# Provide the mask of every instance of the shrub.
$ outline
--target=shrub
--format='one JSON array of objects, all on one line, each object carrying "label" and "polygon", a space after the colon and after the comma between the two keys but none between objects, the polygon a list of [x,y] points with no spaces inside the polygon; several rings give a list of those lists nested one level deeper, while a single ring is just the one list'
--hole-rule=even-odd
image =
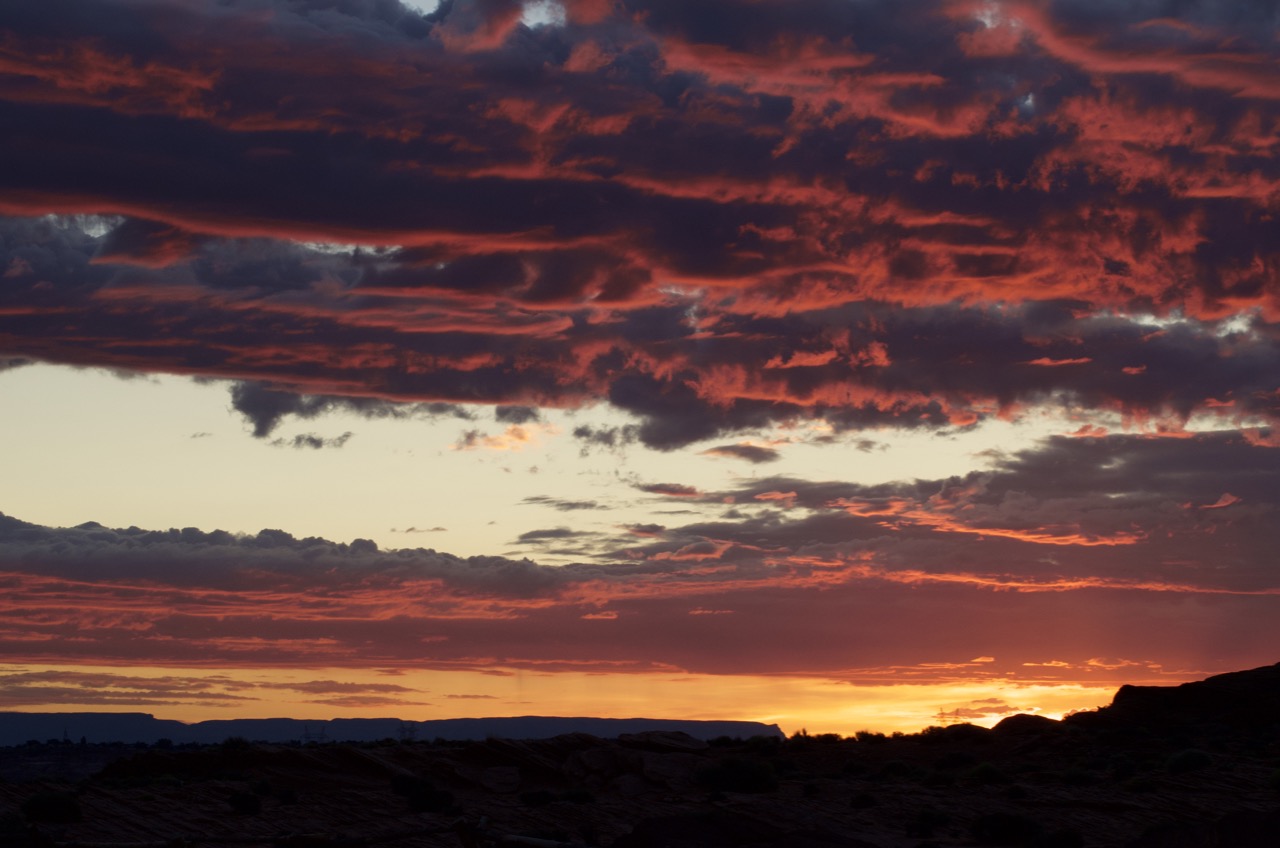
[{"label": "shrub", "polygon": [[850,800],[850,807],[856,809],[866,809],[872,807],[877,806],[879,802],[876,797],[866,792],[861,792],[852,796]]},{"label": "shrub", "polygon": [[928,838],[933,836],[937,830],[950,822],[950,815],[945,811],[935,807],[926,807],[917,810],[915,814],[906,821],[906,835],[915,838]]},{"label": "shrub", "polygon": [[1000,768],[992,763],[985,761],[966,771],[964,775],[967,780],[980,785],[992,785],[1010,782],[1009,776]]},{"label": "shrub", "polygon": [[237,791],[228,798],[228,802],[234,812],[241,815],[256,815],[261,812],[262,806],[260,797],[252,792],[244,791]]},{"label": "shrub", "polygon": [[1084,848],[1084,839],[1078,831],[1068,828],[1053,830],[1034,843],[1037,848]]},{"label": "shrub", "polygon": [[936,770],[930,770],[923,775],[922,779],[922,783],[927,786],[934,788],[945,788],[954,785],[955,781],[955,776],[953,772]]},{"label": "shrub", "polygon": [[901,760],[892,760],[883,764],[877,773],[877,777],[883,779],[904,779],[912,776],[914,770],[909,764]]},{"label": "shrub", "polygon": [[775,736],[756,735],[747,739],[745,743],[746,750],[753,753],[772,756],[780,752],[782,745],[782,739]]},{"label": "shrub", "polygon": [[1068,786],[1074,786],[1078,787],[1091,785],[1097,782],[1097,777],[1094,773],[1082,768],[1070,768],[1059,776],[1060,782]]},{"label": "shrub", "polygon": [[1166,763],[1166,767],[1169,772],[1177,774],[1200,770],[1209,767],[1212,763],[1212,757],[1206,752],[1196,749],[1188,749],[1172,754]]},{"label": "shrub", "polygon": [[552,803],[557,800],[556,794],[548,790],[542,789],[523,792],[520,796],[521,803],[527,806],[545,806]]},{"label": "shrub", "polygon": [[1122,754],[1113,758],[1109,764],[1109,770],[1112,776],[1118,780],[1125,780],[1134,776],[1138,772],[1138,767],[1134,760],[1128,756]]},{"label": "shrub", "polygon": [[1036,821],[1021,815],[1004,812],[994,812],[979,816],[973,823],[971,828],[972,834],[978,841],[995,845],[1018,845],[1032,842],[1041,836],[1042,828]]},{"label": "shrub", "polygon": [[447,812],[454,808],[454,796],[450,791],[437,789],[431,781],[425,778],[411,775],[394,775],[391,781],[392,791],[406,799],[414,812]]},{"label": "shrub", "polygon": [[49,791],[35,794],[25,800],[21,806],[21,811],[29,822],[56,824],[79,822],[82,818],[77,795],[72,791]]},{"label": "shrub", "polygon": [[936,759],[934,763],[934,767],[941,770],[955,769],[969,767],[976,765],[978,761],[975,755],[966,751],[949,751]]},{"label": "shrub", "polygon": [[698,774],[699,782],[716,791],[755,792],[763,792],[775,790],[779,784],[773,764],[764,760],[730,757],[718,763],[703,769]]}]

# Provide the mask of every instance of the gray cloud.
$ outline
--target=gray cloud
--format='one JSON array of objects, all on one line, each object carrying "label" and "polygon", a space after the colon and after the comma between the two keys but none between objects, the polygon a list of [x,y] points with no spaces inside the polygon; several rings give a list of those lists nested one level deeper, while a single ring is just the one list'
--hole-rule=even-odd
[{"label": "gray cloud", "polygon": [[708,455],[729,457],[744,460],[753,464],[758,464],[776,461],[781,458],[779,451],[771,448],[747,444],[718,445],[702,452]]},{"label": "gray cloud", "polygon": [[524,499],[520,502],[524,504],[549,506],[557,510],[566,512],[588,510],[598,510],[607,508],[593,500],[579,500],[555,498],[548,496],[531,496]]},{"label": "gray cloud", "polygon": [[313,434],[299,434],[288,440],[279,437],[268,444],[274,447],[291,447],[297,449],[309,449],[342,448],[353,434],[348,431],[337,437],[326,438]]}]

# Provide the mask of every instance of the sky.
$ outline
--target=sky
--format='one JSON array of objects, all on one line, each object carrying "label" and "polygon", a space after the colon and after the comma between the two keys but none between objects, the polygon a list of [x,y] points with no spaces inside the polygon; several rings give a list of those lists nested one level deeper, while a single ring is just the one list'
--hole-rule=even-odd
[{"label": "sky", "polygon": [[794,731],[910,730],[956,718],[988,724],[1018,710],[1053,716],[1106,704],[1120,683],[1173,683],[1278,661],[1280,616],[1280,3],[1177,0],[545,0],[7,0],[0,16],[0,709],[142,711],[166,718],[580,715],[764,720]]}]

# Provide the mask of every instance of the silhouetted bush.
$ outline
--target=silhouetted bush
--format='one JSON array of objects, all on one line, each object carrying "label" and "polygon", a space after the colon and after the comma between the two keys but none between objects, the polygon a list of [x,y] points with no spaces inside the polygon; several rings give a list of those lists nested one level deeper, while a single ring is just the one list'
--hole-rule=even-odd
[{"label": "silhouetted bush", "polygon": [[976,756],[970,752],[966,751],[950,751],[943,754],[935,760],[934,767],[943,770],[971,767],[977,764],[978,760]]},{"label": "silhouetted bush", "polygon": [[722,761],[699,771],[697,776],[700,783],[712,790],[742,792],[763,792],[775,790],[778,785],[777,775],[773,765],[765,760],[730,757]]},{"label": "silhouetted bush", "polygon": [[1065,785],[1078,787],[1091,785],[1097,782],[1097,775],[1083,768],[1072,768],[1067,770],[1059,775],[1059,782]]},{"label": "silhouetted bush", "polygon": [[1046,834],[1033,842],[1034,848],[1083,848],[1085,843],[1081,834],[1073,829],[1066,828],[1055,830]]},{"label": "silhouetted bush", "polygon": [[915,838],[926,838],[934,836],[935,832],[950,823],[950,815],[945,811],[935,807],[926,807],[917,810],[906,822],[906,835]]},{"label": "silhouetted bush", "polygon": [[77,796],[73,791],[47,791],[32,795],[21,804],[21,811],[27,820],[32,822],[57,824],[78,822],[83,820]]},{"label": "silhouetted bush", "polygon": [[1196,749],[1188,749],[1172,754],[1166,763],[1166,767],[1169,772],[1175,774],[1201,770],[1212,765],[1212,757],[1206,752]]},{"label": "silhouetted bush", "polygon": [[454,808],[454,795],[446,790],[437,789],[431,781],[425,778],[411,775],[394,775],[391,781],[392,791],[406,799],[414,812],[447,812]]},{"label": "silhouetted bush", "polygon": [[261,812],[262,806],[260,797],[252,792],[244,791],[238,791],[229,796],[228,802],[233,811],[241,815],[256,815]]},{"label": "silhouetted bush", "polygon": [[1110,762],[1108,768],[1112,777],[1118,780],[1125,780],[1134,776],[1138,770],[1138,766],[1131,757],[1122,754],[1113,758]]},{"label": "silhouetted bush", "polygon": [[979,816],[971,825],[971,834],[980,842],[993,845],[1021,845],[1034,844],[1042,834],[1042,827],[1035,821],[1019,814],[1003,812],[993,812]]},{"label": "silhouetted bush", "polygon": [[48,848],[49,840],[17,815],[0,816],[0,844],[8,848]]},{"label": "silhouetted bush", "polygon": [[861,792],[852,796],[850,800],[850,807],[856,809],[864,809],[877,806],[879,802],[875,796],[866,792]]},{"label": "silhouetted bush", "polygon": [[1149,775],[1139,775],[1124,781],[1121,785],[1126,791],[1143,793],[1155,791],[1159,789],[1160,785],[1158,781]]},{"label": "silhouetted bush", "polygon": [[767,755],[768,756],[775,755],[781,751],[783,739],[775,736],[756,735],[746,740],[745,745],[746,750],[752,753]]},{"label": "silhouetted bush", "polygon": [[1010,782],[1010,778],[1002,769],[990,762],[982,762],[964,772],[964,778],[969,781],[981,785],[992,785]]},{"label": "silhouetted bush", "polygon": [[525,791],[519,795],[521,803],[527,806],[545,806],[558,800],[555,793],[544,789]]},{"label": "silhouetted bush", "polygon": [[870,743],[883,743],[888,741],[888,737],[883,733],[863,729],[855,732],[854,739],[859,742]]},{"label": "silhouetted bush", "polygon": [[883,764],[876,775],[879,779],[905,779],[911,777],[915,770],[907,763],[901,760],[892,760]]},{"label": "silhouetted bush", "polygon": [[954,785],[956,778],[954,772],[949,771],[929,770],[922,775],[921,782],[926,786],[934,788],[945,788]]}]

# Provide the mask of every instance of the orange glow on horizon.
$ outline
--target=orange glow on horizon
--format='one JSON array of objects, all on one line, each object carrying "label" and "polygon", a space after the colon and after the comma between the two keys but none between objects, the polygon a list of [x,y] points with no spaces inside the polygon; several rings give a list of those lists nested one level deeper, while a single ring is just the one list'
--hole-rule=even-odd
[{"label": "orange glow on horizon", "polygon": [[[915,732],[941,721],[963,721],[990,727],[1008,715],[1023,712],[1058,718],[1069,712],[1092,709],[1109,703],[1118,683],[1023,681],[1007,678],[861,683],[820,677],[683,674],[679,672],[619,673],[551,672],[495,668],[484,671],[445,671],[322,669],[220,669],[180,667],[2,666],[0,670],[0,711],[41,712],[142,712],[187,723],[213,719],[285,717],[312,720],[336,718],[397,718],[409,720],[536,715],[703,720],[746,720],[778,725],[788,736],[801,730],[850,736],[858,730]],[[81,697],[67,691],[78,687]]]}]

